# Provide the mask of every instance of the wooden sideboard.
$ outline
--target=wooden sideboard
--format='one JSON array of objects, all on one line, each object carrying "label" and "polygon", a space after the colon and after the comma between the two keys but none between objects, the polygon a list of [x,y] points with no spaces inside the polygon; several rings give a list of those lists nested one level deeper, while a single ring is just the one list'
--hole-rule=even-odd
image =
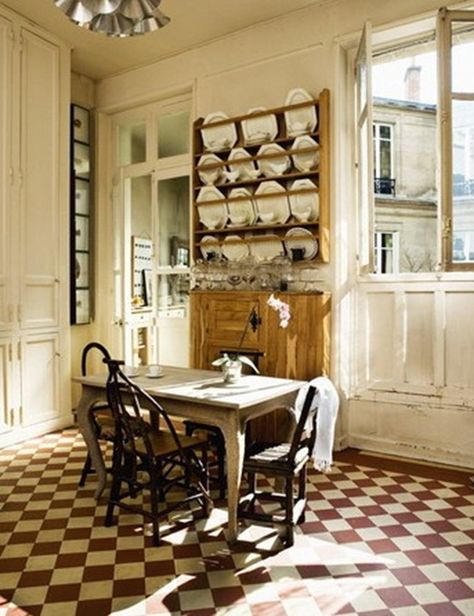
[{"label": "wooden sideboard", "polygon": [[[211,362],[220,356],[221,352],[236,350],[247,320],[252,310],[257,314],[259,323],[255,331],[249,328],[242,344],[242,352],[258,356],[258,365],[261,373],[265,375],[306,380],[329,374],[331,298],[330,293],[275,292],[275,296],[289,304],[291,317],[288,328],[280,328],[278,313],[266,304],[271,293],[260,291],[192,291],[191,296],[191,363],[193,368],[212,368]],[[258,420],[258,427],[254,427],[252,434],[276,434],[278,414]]]}]

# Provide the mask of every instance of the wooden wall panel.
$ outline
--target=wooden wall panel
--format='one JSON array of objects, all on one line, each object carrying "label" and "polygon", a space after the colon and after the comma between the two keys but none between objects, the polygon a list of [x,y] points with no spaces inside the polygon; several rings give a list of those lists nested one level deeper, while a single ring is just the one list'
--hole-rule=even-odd
[{"label": "wooden wall panel", "polygon": [[446,318],[445,335],[446,354],[445,361],[445,379],[447,387],[474,387],[474,327],[472,327],[472,316],[474,312],[474,294],[467,292],[447,292],[445,302]]},{"label": "wooden wall panel", "polygon": [[424,292],[406,293],[406,339],[404,380],[409,383],[434,384],[434,349],[433,345],[434,337],[434,293]]},{"label": "wooden wall panel", "polygon": [[394,311],[395,303],[393,293],[374,293],[367,296],[367,312],[365,322],[361,325],[367,332],[367,354],[369,383],[394,379],[394,367],[397,360],[394,339],[395,316]]}]

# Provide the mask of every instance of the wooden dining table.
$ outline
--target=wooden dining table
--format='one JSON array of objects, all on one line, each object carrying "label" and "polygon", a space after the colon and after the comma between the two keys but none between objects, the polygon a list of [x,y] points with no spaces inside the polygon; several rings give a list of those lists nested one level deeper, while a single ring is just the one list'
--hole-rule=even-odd
[{"label": "wooden dining table", "polygon": [[[245,447],[245,427],[248,420],[261,416],[283,406],[291,406],[303,381],[245,374],[236,383],[225,383],[221,374],[215,371],[163,366],[162,376],[158,378],[145,377],[147,367],[141,367],[139,374],[133,380],[164,407],[168,414],[215,426],[221,430],[225,441],[227,468],[228,541],[235,541],[238,533],[237,511]],[[107,483],[107,474],[100,446],[98,442],[91,412],[94,404],[106,400],[106,373],[97,375],[74,377],[74,381],[82,384],[82,394],[76,410],[77,422],[88,448],[97,477],[97,489],[95,495],[97,499],[102,495]]]}]

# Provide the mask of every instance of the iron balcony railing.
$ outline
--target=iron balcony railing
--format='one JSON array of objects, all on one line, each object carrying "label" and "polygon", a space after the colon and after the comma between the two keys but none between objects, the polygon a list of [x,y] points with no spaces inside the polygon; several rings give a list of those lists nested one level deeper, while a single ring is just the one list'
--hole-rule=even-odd
[{"label": "iron balcony railing", "polygon": [[395,196],[396,192],[396,180],[392,178],[379,178],[375,177],[374,180],[374,190],[375,194],[388,195]]}]

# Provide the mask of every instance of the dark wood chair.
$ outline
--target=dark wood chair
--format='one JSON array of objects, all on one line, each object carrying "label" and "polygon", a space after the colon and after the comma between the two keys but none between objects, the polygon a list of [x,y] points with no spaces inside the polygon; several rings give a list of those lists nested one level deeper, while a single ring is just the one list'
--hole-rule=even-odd
[{"label": "dark wood chair", "polygon": [[[105,521],[106,526],[112,525],[115,506],[139,514],[151,521],[153,530],[153,544],[159,546],[160,539],[159,520],[167,516],[170,512],[194,501],[198,502],[205,517],[209,514],[212,504],[208,489],[207,456],[207,439],[178,435],[165,409],[142,389],[124,375],[120,368],[123,362],[110,359],[104,359],[110,369],[107,384],[107,399],[115,420],[115,434],[112,469],[112,483]],[[164,502],[170,489],[177,487],[185,491],[185,495],[171,502]],[[150,492],[149,506],[129,502],[145,490]],[[150,423],[144,420],[144,411],[148,411],[154,420],[161,420],[165,429],[153,429]]]},{"label": "dark wood chair", "polygon": [[[290,443],[254,443],[248,447],[245,454],[243,472],[247,475],[248,483],[248,493],[239,501],[238,514],[239,519],[245,519],[278,526],[284,526],[286,530],[284,541],[287,547],[294,544],[294,527],[305,519],[306,492],[306,466],[314,447],[316,432],[316,410],[311,422],[311,430],[304,430],[316,390],[314,387],[310,386],[306,395],[301,413]],[[280,492],[272,491],[258,491],[256,485],[256,477],[257,473],[275,479],[275,486],[284,485],[284,491]],[[255,506],[257,502],[269,501],[279,503],[283,509],[283,515],[280,511],[269,513],[256,511]],[[294,484],[294,478],[298,478],[298,489],[295,501]]]},{"label": "dark wood chair", "polygon": [[[113,443],[115,435],[115,422],[110,408],[107,402],[98,402],[92,407],[91,411],[97,439],[100,440]],[[111,359],[109,351],[101,344],[97,342],[90,342],[84,347],[81,357],[81,374],[86,377],[87,371],[87,359],[89,354],[92,350],[96,350],[101,353],[104,359]],[[84,486],[88,475],[95,472],[92,467],[90,454],[88,452],[81,473],[79,483],[80,488]]]}]

